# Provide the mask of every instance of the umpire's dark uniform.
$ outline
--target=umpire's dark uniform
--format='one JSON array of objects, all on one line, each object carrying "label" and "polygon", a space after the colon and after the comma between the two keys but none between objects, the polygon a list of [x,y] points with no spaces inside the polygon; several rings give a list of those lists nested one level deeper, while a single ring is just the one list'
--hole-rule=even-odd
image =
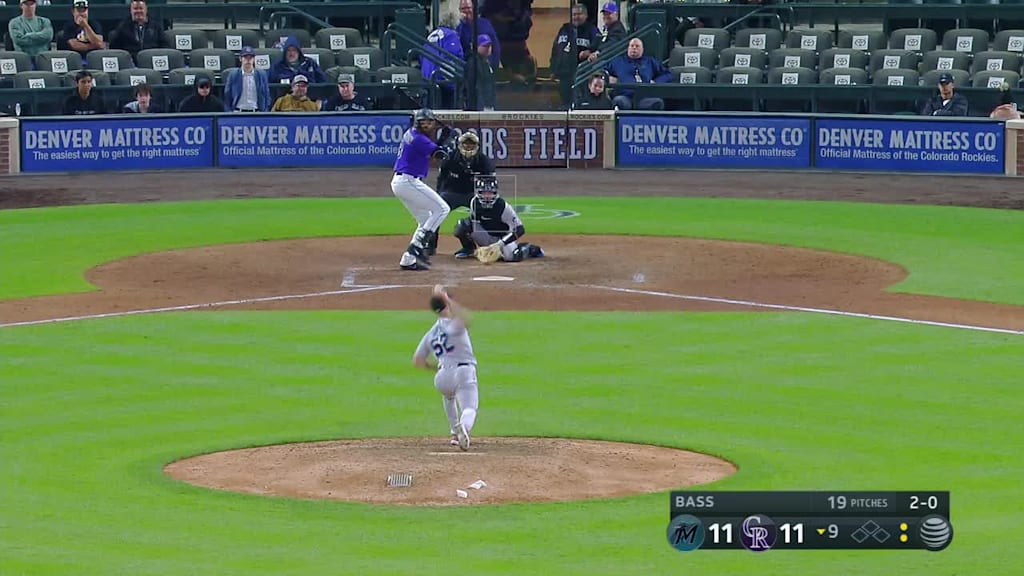
[{"label": "umpire's dark uniform", "polygon": [[441,164],[439,171],[437,183],[437,191],[452,210],[458,207],[469,207],[470,202],[474,195],[474,174],[495,174],[494,162],[480,150],[469,160],[457,148],[452,155]]}]

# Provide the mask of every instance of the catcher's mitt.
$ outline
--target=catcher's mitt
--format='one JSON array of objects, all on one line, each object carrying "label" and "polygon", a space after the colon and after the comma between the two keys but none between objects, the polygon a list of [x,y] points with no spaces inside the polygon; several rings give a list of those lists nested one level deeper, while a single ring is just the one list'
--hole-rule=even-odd
[{"label": "catcher's mitt", "polygon": [[475,251],[474,255],[481,263],[489,264],[497,261],[501,258],[502,248],[502,244],[500,241],[484,247],[478,247]]}]

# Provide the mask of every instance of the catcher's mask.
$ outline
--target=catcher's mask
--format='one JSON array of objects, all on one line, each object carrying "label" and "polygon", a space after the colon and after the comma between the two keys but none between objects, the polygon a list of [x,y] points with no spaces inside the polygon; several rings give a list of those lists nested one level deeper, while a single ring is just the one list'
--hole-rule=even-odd
[{"label": "catcher's mask", "polygon": [[494,205],[499,196],[498,189],[498,183],[496,175],[477,175],[474,179],[474,191],[476,199],[479,205],[484,208],[489,208]]},{"label": "catcher's mask", "polygon": [[465,159],[469,160],[476,156],[479,151],[479,138],[474,132],[466,132],[458,137],[458,148],[461,154]]}]

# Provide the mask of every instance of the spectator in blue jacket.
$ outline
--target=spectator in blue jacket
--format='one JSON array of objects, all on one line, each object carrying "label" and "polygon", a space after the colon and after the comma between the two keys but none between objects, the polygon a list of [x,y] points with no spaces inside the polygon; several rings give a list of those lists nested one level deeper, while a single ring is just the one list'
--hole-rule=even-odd
[{"label": "spectator in blue jacket", "polygon": [[224,95],[224,107],[227,111],[254,112],[258,111],[262,112],[269,111],[271,103],[267,73],[255,67],[255,50],[250,46],[244,46],[240,53],[240,68],[232,71],[225,82]]},{"label": "spectator in blue jacket", "polygon": [[[606,68],[611,84],[620,83],[639,84],[668,82],[673,77],[660,61],[650,56],[645,56],[643,42],[638,38],[634,38],[628,43],[627,54],[611,60]],[[633,103],[633,90],[624,89],[617,91],[612,103],[620,110],[629,110],[635,108],[641,110],[664,110],[664,101],[660,98],[642,98],[639,102]]]},{"label": "spectator in blue jacket", "polygon": [[[472,55],[474,6],[472,0],[460,0],[460,22],[456,28],[463,48],[463,54]],[[501,60],[501,52],[499,39],[492,23],[485,17],[477,16],[477,34],[485,34],[491,38],[492,51],[489,59],[492,69],[498,70]]]},{"label": "spectator in blue jacket", "polygon": [[271,83],[289,83],[293,77],[300,74],[306,77],[311,84],[327,83],[327,77],[315,60],[304,55],[300,44],[296,38],[289,36],[282,45],[282,60],[272,66],[269,79]]}]

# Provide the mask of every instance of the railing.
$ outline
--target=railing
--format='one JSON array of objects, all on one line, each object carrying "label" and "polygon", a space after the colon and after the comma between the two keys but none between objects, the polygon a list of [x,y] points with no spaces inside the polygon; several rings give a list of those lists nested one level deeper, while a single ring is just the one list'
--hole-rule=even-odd
[{"label": "railing", "polygon": [[258,14],[258,29],[262,35],[264,32],[265,14],[269,14],[266,18],[266,23],[270,23],[276,16],[286,14],[298,16],[322,28],[327,28],[331,26],[329,23],[289,4],[266,4],[260,7]]},{"label": "railing", "polygon": [[628,35],[624,38],[611,44],[600,51],[601,56],[592,62],[588,62],[578,65],[576,71],[572,88],[574,92],[589,81],[590,76],[596,72],[604,70],[608,62],[626,53],[630,41],[634,38],[642,38],[647,44],[651,35],[655,35],[655,42],[660,41],[663,27],[660,23],[652,22]]}]

